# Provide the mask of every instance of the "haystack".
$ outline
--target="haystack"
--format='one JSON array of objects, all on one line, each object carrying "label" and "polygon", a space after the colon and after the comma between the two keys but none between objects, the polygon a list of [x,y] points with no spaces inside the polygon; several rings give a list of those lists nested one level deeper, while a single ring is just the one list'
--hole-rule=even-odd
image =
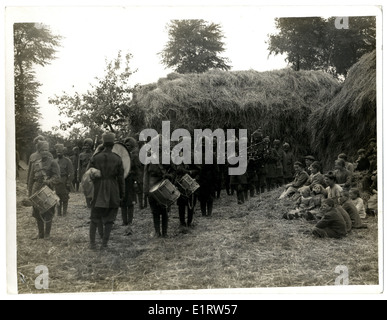
[{"label": "haystack", "polygon": [[332,165],[334,160],[338,154],[343,152],[348,154],[352,161],[356,159],[356,151],[361,148],[367,148],[369,139],[376,137],[377,124],[376,93],[376,52],[375,51],[365,55],[354,65],[350,69],[342,88],[334,98],[325,105],[319,107],[312,112],[309,123],[312,139],[311,144],[315,153],[318,154],[320,159],[325,159],[326,165]]},{"label": "haystack", "polygon": [[275,71],[259,72],[252,70],[231,72],[215,70],[200,74],[171,74],[166,78],[160,79],[157,84],[140,87],[135,95],[135,103],[145,111],[145,122],[147,127],[160,130],[161,122],[167,120],[171,121],[171,129],[184,128],[188,130],[209,128],[213,130],[218,128],[225,129],[248,129],[249,134],[261,126],[265,135],[288,142],[293,146],[295,151],[305,152],[309,148],[308,121],[309,116],[313,110],[321,107],[331,100],[340,87],[339,82],[326,73],[318,71],[294,71],[289,68]]}]

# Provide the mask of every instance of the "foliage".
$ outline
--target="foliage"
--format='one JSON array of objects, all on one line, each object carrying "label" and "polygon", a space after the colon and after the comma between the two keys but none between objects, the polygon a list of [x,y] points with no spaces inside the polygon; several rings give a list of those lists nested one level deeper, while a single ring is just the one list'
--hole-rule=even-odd
[{"label": "foliage", "polygon": [[61,96],[56,96],[50,99],[49,103],[57,105],[61,114],[71,119],[67,122],[61,122],[60,127],[63,131],[80,125],[90,133],[108,129],[110,131],[115,132],[129,126],[131,117],[136,114],[136,110],[131,105],[133,89],[129,84],[130,76],[135,72],[130,69],[129,64],[132,57],[128,52],[123,58],[120,51],[115,59],[107,63],[105,70],[105,74],[103,78],[96,78],[97,85],[90,84],[92,88],[85,93],[76,93],[72,95],[65,93]]},{"label": "foliage", "polygon": [[160,54],[162,59],[162,63],[180,73],[201,73],[213,69],[229,70],[231,67],[227,64],[229,60],[218,55],[225,51],[223,42],[222,41],[223,35],[220,24],[210,23],[203,20],[173,20],[167,25],[168,29],[169,40],[163,51]]},{"label": "foliage", "polygon": [[302,18],[276,18],[276,26],[279,31],[279,34],[270,34],[268,42],[268,48],[271,54],[287,54],[287,60],[294,70],[306,69],[309,70],[323,70],[332,74],[337,77],[343,76],[345,77],[350,67],[359,60],[361,56],[368,52],[372,52],[376,46],[376,21],[375,17],[348,17],[349,25],[347,29],[336,28],[336,16],[326,19],[319,17],[304,17]]},{"label": "foliage", "polygon": [[53,35],[48,27],[40,24],[32,23],[14,23],[14,79],[15,113],[16,135],[16,140],[19,146],[23,149],[28,148],[32,140],[39,132],[39,123],[40,114],[38,108],[37,98],[39,94],[39,88],[41,85],[36,79],[33,67],[36,65],[46,66],[51,60],[55,59],[56,47],[60,45],[61,36]]}]

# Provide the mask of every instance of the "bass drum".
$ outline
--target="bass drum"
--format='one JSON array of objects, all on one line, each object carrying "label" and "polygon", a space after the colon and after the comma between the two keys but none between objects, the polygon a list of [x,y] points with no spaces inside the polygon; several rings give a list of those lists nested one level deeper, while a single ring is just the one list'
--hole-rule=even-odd
[{"label": "bass drum", "polygon": [[[122,160],[124,171],[124,177],[126,178],[128,175],[131,169],[131,160],[130,155],[128,150],[124,144],[119,142],[115,142],[113,146],[112,151],[113,152],[120,156]],[[96,149],[94,153],[94,155],[100,152],[104,149],[103,145],[101,143]]]},{"label": "bass drum", "polygon": [[125,145],[121,143],[117,142],[113,145],[112,151],[121,157],[124,169],[124,177],[126,178],[128,175],[130,171],[131,167],[131,160],[129,152]]}]

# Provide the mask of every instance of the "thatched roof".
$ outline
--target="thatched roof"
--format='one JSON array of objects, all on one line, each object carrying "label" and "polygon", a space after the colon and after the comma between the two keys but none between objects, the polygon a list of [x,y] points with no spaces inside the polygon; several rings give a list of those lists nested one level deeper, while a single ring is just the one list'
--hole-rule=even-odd
[{"label": "thatched roof", "polygon": [[[312,139],[311,143],[315,152],[331,160],[335,158],[338,154],[343,152],[351,156],[355,156],[356,152],[359,148],[367,147],[369,139],[376,137],[376,51],[365,55],[355,64],[351,67],[342,88],[332,100],[325,105],[320,107],[313,112],[310,118],[310,127],[312,131],[311,135]],[[323,150],[324,154],[320,152]]]},{"label": "thatched roof", "polygon": [[259,72],[252,70],[231,72],[215,70],[200,74],[171,74],[166,78],[160,79],[157,84],[144,86],[136,92],[135,99],[138,106],[146,110],[146,118],[145,122],[148,128],[159,129],[163,120],[171,120],[171,129],[182,128],[190,130],[197,128],[209,128],[213,130],[220,128],[246,128],[251,133],[259,127],[262,127],[264,134],[295,144],[309,146],[307,124],[308,117],[313,110],[326,104],[340,88],[340,84],[327,73],[316,71],[294,71],[290,69],[284,69],[275,71]]}]

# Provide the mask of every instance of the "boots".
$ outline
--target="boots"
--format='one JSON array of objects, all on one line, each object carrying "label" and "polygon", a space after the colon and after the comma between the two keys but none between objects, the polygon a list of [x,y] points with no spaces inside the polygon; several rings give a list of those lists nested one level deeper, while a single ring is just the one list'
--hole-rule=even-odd
[{"label": "boots", "polygon": [[62,211],[63,216],[66,216],[67,214],[68,205],[68,201],[63,201],[62,205],[63,203],[63,213]]},{"label": "boots", "polygon": [[108,247],[108,243],[110,238],[110,234],[112,230],[113,226],[113,223],[109,223],[111,222],[105,224],[104,229],[103,239],[101,249],[107,248]]},{"label": "boots", "polygon": [[57,207],[57,212],[58,216],[62,216],[62,210],[63,202],[61,201],[59,201],[59,203]]},{"label": "boots", "polygon": [[128,218],[128,223],[130,226],[133,222],[134,210],[134,205],[133,205],[129,207],[128,208],[128,216],[127,214]]},{"label": "boots", "polygon": [[36,218],[38,230],[38,236],[35,238],[33,239],[44,239],[44,223],[40,218]]},{"label": "boots", "polygon": [[160,227],[160,216],[157,212],[156,214],[153,214],[154,225],[155,233],[156,237],[160,237],[161,236]]},{"label": "boots", "polygon": [[202,216],[206,216],[207,214],[207,205],[205,201],[203,199],[200,203],[201,213],[202,211]]},{"label": "boots", "polygon": [[121,207],[121,212],[122,216],[123,226],[127,226],[128,224],[128,209],[125,205],[125,207]]},{"label": "boots", "polygon": [[179,205],[178,209],[179,215],[180,225],[185,227],[186,226],[185,217],[185,205]]},{"label": "boots", "polygon": [[104,228],[102,220],[100,221],[99,221],[97,225],[98,233],[100,237],[100,239],[103,239],[104,233]]},{"label": "boots", "polygon": [[207,216],[211,216],[212,215],[213,205],[213,201],[212,199],[208,201],[207,204]]},{"label": "boots", "polygon": [[167,236],[168,238],[168,216],[167,214],[163,214],[162,217],[162,237],[166,238]]},{"label": "boots", "polygon": [[97,227],[97,223],[96,223],[92,221],[90,223],[89,237],[90,239],[90,249],[95,250],[96,248],[96,237]]},{"label": "boots", "polygon": [[44,237],[45,239],[49,239],[50,238],[50,234],[52,225],[52,221],[49,221],[45,223],[45,228]]}]

